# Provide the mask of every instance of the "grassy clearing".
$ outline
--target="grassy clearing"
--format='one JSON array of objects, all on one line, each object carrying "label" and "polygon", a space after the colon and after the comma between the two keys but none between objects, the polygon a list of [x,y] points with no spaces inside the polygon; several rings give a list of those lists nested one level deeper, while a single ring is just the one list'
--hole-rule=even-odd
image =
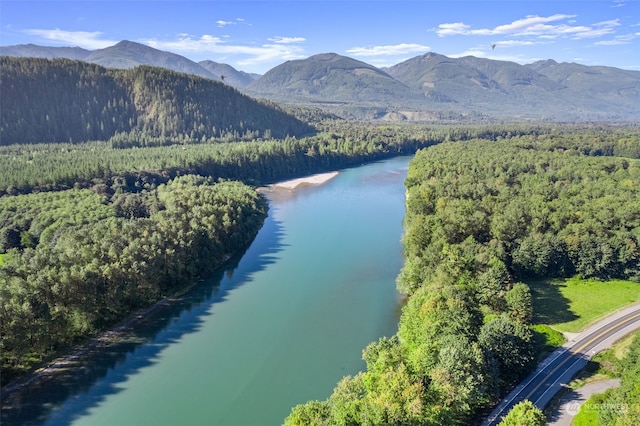
[{"label": "grassy clearing", "polygon": [[640,300],[640,284],[629,281],[619,280],[601,281],[590,279],[571,278],[562,280],[548,280],[532,281],[528,283],[532,291],[534,315],[533,322],[537,324],[546,324],[562,332],[579,332],[587,326],[598,319],[627,305]]}]

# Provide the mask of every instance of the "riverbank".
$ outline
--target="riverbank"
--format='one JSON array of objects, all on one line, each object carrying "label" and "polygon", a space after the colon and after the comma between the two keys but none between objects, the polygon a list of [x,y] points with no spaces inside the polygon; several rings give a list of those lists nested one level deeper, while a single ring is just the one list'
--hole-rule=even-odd
[{"label": "riverbank", "polygon": [[[12,395],[32,386],[37,387],[46,382],[67,375],[69,371],[80,366],[97,353],[107,351],[111,347],[131,341],[135,341],[134,331],[141,326],[154,315],[171,308],[181,302],[182,298],[200,284],[204,280],[198,279],[187,286],[177,291],[171,296],[163,298],[152,304],[132,312],[123,320],[112,327],[84,340],[69,348],[62,350],[43,361],[39,366],[12,380],[0,388],[0,408],[5,409],[11,405]],[[228,266],[231,259],[245,251],[246,246],[236,253],[225,255],[221,263],[214,270],[222,270]]]},{"label": "riverbank", "polygon": [[[148,307],[135,312],[126,320],[119,325],[90,338],[86,341],[77,345],[73,348],[45,362],[39,367],[11,381],[1,388],[2,397],[1,401],[3,410],[12,393],[31,385],[55,378],[59,375],[64,374],[79,364],[96,351],[104,350],[111,346],[122,342],[129,338],[131,331],[151,315],[169,306],[179,300],[180,295],[163,299]],[[179,292],[183,294],[192,289],[197,284],[195,283]]]}]

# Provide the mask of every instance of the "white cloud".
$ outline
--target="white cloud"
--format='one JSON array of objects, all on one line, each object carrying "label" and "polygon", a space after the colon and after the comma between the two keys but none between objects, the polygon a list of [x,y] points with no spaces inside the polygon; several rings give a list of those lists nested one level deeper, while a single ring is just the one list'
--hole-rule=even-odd
[{"label": "white cloud", "polygon": [[468,35],[472,34],[471,26],[458,21],[457,23],[448,23],[440,24],[437,30],[435,30],[436,34],[441,37],[449,36],[454,35]]},{"label": "white cloud", "polygon": [[92,50],[106,48],[119,42],[115,40],[102,39],[103,33],[96,31],[92,32],[80,31],[66,31],[58,29],[28,29],[23,31],[24,33],[43,38],[51,42],[79,47]]},{"label": "white cloud", "polygon": [[576,16],[573,15],[556,14],[548,17],[528,16],[523,19],[517,20],[509,24],[499,26],[492,30],[492,34],[532,35],[543,34],[549,32],[554,32],[558,30],[565,31],[573,27],[566,25],[548,25],[546,23],[570,19]]},{"label": "white cloud", "polygon": [[285,61],[305,58],[303,47],[278,44],[263,44],[262,46],[256,47],[242,47],[242,53],[246,54],[249,57],[237,61],[239,65],[248,65],[248,66],[277,61]]},{"label": "white cloud", "polygon": [[483,50],[479,48],[472,48],[467,50],[460,53],[451,54],[445,55],[452,58],[458,58],[467,56],[484,57],[482,58],[487,57],[488,53],[487,53]]},{"label": "white cloud", "polygon": [[619,45],[627,44],[631,43],[628,41],[616,40],[618,39],[614,39],[612,40],[605,40],[593,43],[595,44],[593,45],[604,46],[608,46]]},{"label": "white cloud", "polygon": [[434,30],[438,36],[443,37],[456,35],[477,36],[501,35],[538,37],[546,39],[552,39],[562,37],[571,37],[577,39],[600,37],[614,32],[616,27],[620,25],[618,19],[595,23],[590,26],[576,25],[573,19],[576,15],[556,14],[545,17],[531,15],[513,22],[491,28],[474,29],[469,25],[462,22],[441,24]]},{"label": "white cloud", "polygon": [[593,24],[593,28],[588,28],[587,30],[576,33],[573,38],[578,39],[591,38],[600,37],[606,35],[611,34],[615,32],[615,27],[620,26],[619,19],[604,21],[599,23]]},{"label": "white cloud", "polygon": [[640,36],[640,33],[636,33],[634,34],[630,34],[617,36],[610,40],[605,40],[599,41],[594,43],[594,45],[605,45],[603,46],[617,45],[630,44],[632,40]]},{"label": "white cloud", "polygon": [[405,55],[411,53],[425,53],[430,50],[429,46],[412,43],[400,43],[402,44],[390,45],[385,45],[366,47],[356,47],[346,50],[347,53],[356,56],[386,56]]},{"label": "white cloud", "polygon": [[537,42],[533,41],[515,40],[505,40],[503,41],[499,41],[495,43],[496,47],[502,47],[506,48],[510,47],[529,46],[543,44],[547,44],[551,42]]},{"label": "white cloud", "polygon": [[275,37],[269,38],[268,40],[274,43],[283,44],[287,44],[302,43],[306,41],[306,39],[301,37],[285,37],[277,36]]},{"label": "white cloud", "polygon": [[448,57],[457,58],[468,56],[472,56],[480,58],[484,58],[494,60],[514,62],[522,64],[533,63],[542,59],[538,57],[527,57],[521,54],[517,55],[511,55],[497,54],[492,51],[488,52],[480,48],[472,48],[460,53],[447,54]]},{"label": "white cloud", "polygon": [[298,44],[306,40],[302,38],[286,37],[274,37],[269,39],[270,43],[259,45],[242,45],[234,44],[227,39],[205,34],[199,37],[181,34],[174,40],[162,40],[152,39],[142,40],[142,42],[152,47],[162,50],[166,50],[189,57],[194,56],[211,59],[224,55],[227,61],[234,57],[236,63],[240,65],[257,65],[279,61],[304,58],[304,48]]},{"label": "white cloud", "polygon": [[180,52],[203,52],[221,49],[225,48],[224,44],[225,42],[222,38],[206,34],[203,35],[199,38],[194,38],[191,35],[182,33],[183,34],[178,34],[177,39],[169,41],[162,41],[154,39],[150,39],[142,40],[142,42],[154,48],[164,50],[168,50]]},{"label": "white cloud", "polygon": [[251,24],[246,22],[247,21],[243,18],[236,18],[236,19],[232,21],[218,20],[216,22],[217,27],[222,28],[230,25],[243,24],[250,26],[251,26]]}]

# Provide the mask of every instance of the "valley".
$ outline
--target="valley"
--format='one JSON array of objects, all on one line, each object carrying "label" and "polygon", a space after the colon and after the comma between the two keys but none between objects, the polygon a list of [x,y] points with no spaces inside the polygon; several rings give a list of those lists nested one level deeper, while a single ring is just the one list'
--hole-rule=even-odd
[{"label": "valley", "polygon": [[[382,68],[342,55],[328,52],[286,61],[262,75],[243,73],[223,63],[190,59],[134,42],[123,41],[101,50],[25,45],[0,47],[0,300],[0,346],[2,350],[3,424],[102,424],[183,423],[319,425],[324,424],[468,424],[480,422],[492,406],[533,370],[538,360],[564,343],[559,331],[580,331],[599,316],[637,301],[640,272],[640,72],[544,60],[525,65],[468,56],[453,58],[431,52]],[[123,339],[97,351],[50,381],[29,381],[30,373],[164,300],[171,307],[152,311]],[[619,397],[631,401],[639,396],[625,377]],[[531,410],[539,421],[539,407],[519,405],[512,411]],[[636,372],[637,365],[627,359],[627,368]]]}]

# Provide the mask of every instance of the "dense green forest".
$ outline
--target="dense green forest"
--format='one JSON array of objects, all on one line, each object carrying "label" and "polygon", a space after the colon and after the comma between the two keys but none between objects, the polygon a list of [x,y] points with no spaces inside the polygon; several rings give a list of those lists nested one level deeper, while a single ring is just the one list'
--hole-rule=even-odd
[{"label": "dense green forest", "polygon": [[266,201],[251,188],[238,182],[215,182],[210,178],[188,175],[174,179],[152,190],[139,193],[118,192],[109,197],[84,189],[1,197],[0,202],[0,224],[2,231],[3,254],[0,269],[0,344],[2,356],[3,381],[9,380],[49,355],[120,321],[133,311],[170,295],[210,273],[231,255],[247,245],[259,230],[267,213]]},{"label": "dense green forest", "polygon": [[148,146],[144,148],[119,149],[119,144],[107,142],[40,144],[0,146],[0,194],[6,193],[13,194],[66,189],[77,187],[139,188],[164,182],[171,177],[190,173],[243,181],[254,184],[262,184],[301,175],[353,166],[361,163],[403,154],[413,154],[417,149],[445,141],[463,141],[473,139],[499,140],[520,135],[538,135],[562,136],[567,150],[594,155],[621,155],[640,158],[640,148],[637,143],[638,130],[630,128],[590,127],[556,127],[532,125],[460,126],[436,126],[360,123],[328,120],[316,125],[319,132],[314,136],[225,143],[214,143],[191,141],[186,145]]},{"label": "dense green forest", "polygon": [[61,142],[76,143],[94,140],[112,140],[119,146],[143,146],[147,143],[226,140],[243,138],[250,140],[262,137],[300,136],[312,132],[313,128],[269,102],[255,100],[220,82],[159,68],[142,66],[127,70],[106,69],[98,65],[65,59],[54,59],[0,57],[0,91],[2,95],[2,108],[0,112],[0,145]]},{"label": "dense green forest", "polygon": [[398,280],[398,288],[410,297],[402,310],[397,335],[370,344],[363,352],[367,371],[343,378],[326,401],[313,401],[294,407],[285,425],[363,424],[466,424],[533,368],[542,344],[530,325],[532,314],[530,287],[519,281],[529,277],[581,275],[585,277],[640,279],[640,161],[636,158],[639,141],[637,134],[608,139],[597,132],[578,134],[565,133],[523,135],[502,139],[444,143],[419,151],[411,162],[406,180],[407,198],[404,244],[406,261]]}]

